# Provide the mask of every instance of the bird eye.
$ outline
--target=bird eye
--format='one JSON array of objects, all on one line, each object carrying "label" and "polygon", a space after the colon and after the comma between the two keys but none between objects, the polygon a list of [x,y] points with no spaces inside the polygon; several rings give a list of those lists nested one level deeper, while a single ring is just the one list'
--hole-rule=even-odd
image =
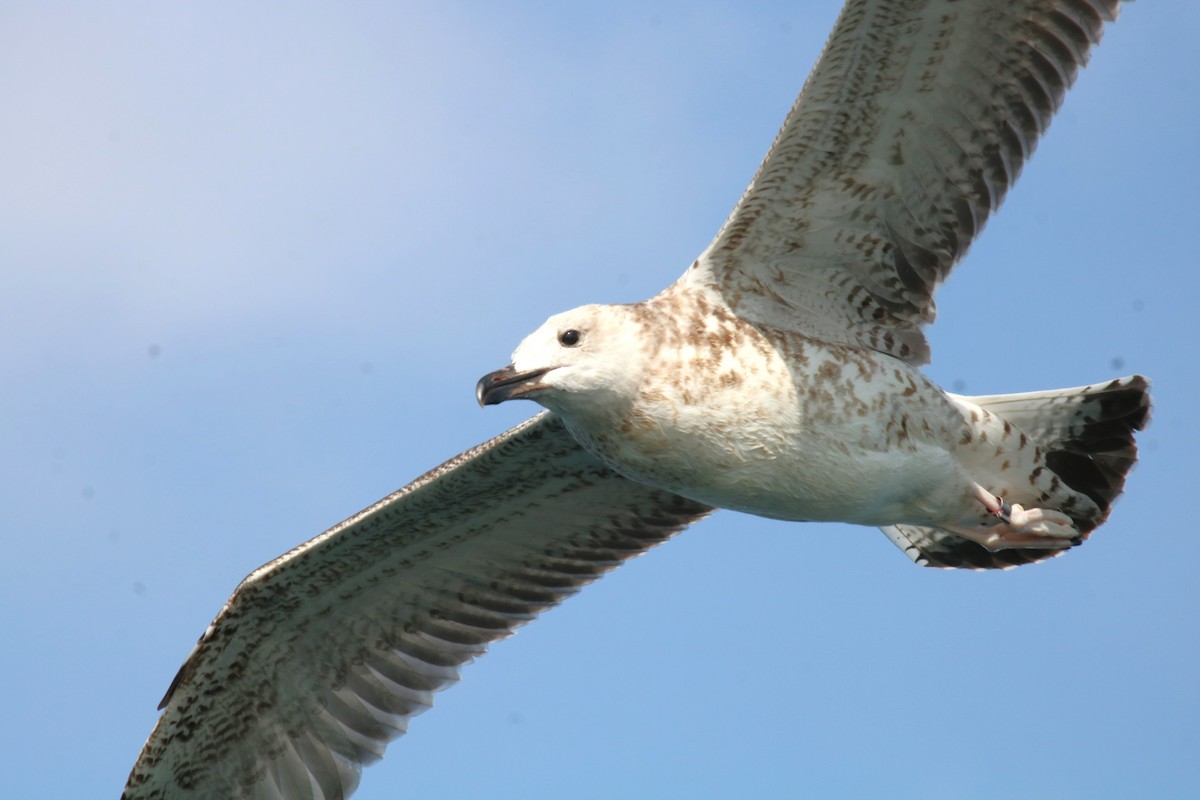
[{"label": "bird eye", "polygon": [[574,347],[581,341],[581,333],[576,329],[569,329],[559,333],[558,339],[561,345],[568,347]]}]

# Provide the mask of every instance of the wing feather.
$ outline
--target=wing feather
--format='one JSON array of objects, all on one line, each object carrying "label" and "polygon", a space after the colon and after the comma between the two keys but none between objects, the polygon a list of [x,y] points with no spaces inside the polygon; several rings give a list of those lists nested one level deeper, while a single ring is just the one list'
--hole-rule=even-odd
[{"label": "wing feather", "polygon": [[682,281],[717,292],[739,316],[784,329],[797,330],[834,342],[869,347],[917,364],[928,361],[928,345],[921,329],[935,318],[934,293],[1011,188],[1101,33],[1105,21],[1116,18],[1120,0],[848,0],[818,62],[756,176],[719,233]]},{"label": "wing feather", "polygon": [[343,798],[355,790],[362,765],[381,758],[389,741],[405,732],[409,718],[431,706],[434,692],[458,680],[458,667],[483,653],[486,647],[627,559],[664,540],[711,510],[690,500],[621,478],[581,448],[553,416],[544,414],[444,464],[389,497],[251,573],[238,587],[188,658],[163,701],[164,710],[131,773],[123,798]]}]

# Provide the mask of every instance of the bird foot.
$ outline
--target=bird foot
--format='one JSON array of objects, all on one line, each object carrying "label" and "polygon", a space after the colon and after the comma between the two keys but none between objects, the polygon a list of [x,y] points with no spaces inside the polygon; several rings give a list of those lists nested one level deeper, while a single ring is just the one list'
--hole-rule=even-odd
[{"label": "bird foot", "polygon": [[1070,517],[1056,510],[1037,508],[1027,509],[1018,504],[1011,504],[1005,499],[977,486],[975,492],[989,514],[1000,522],[975,526],[957,525],[948,528],[992,551],[1016,548],[1045,549],[1065,549],[1078,542],[1080,534]]}]

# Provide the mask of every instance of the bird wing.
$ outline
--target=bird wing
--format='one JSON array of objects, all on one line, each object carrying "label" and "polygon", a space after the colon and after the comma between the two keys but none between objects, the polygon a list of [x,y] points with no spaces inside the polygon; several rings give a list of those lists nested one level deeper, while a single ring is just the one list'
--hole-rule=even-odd
[{"label": "bird wing", "polygon": [[712,243],[680,281],[715,290],[735,313],[750,320],[885,352],[917,365],[928,361],[929,349],[921,328],[935,318],[933,295],[1010,188],[1102,32],[1104,21],[1116,18],[1120,0],[848,0],[822,54],[755,177]]},{"label": "bird wing", "polygon": [[380,758],[390,740],[404,733],[409,718],[430,706],[433,692],[457,680],[459,667],[484,652],[484,648],[629,558],[661,542],[711,511],[709,507],[619,476],[578,445],[557,418],[546,413],[443,464],[392,495],[251,573],[238,587],[188,657],[160,706],[165,709],[131,772],[123,798],[343,798],[355,790],[362,765]]}]

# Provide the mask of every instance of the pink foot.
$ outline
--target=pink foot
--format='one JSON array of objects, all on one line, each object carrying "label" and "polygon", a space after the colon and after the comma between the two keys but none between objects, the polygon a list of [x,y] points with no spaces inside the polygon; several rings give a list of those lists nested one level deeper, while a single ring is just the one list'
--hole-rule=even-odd
[{"label": "pink foot", "polygon": [[1079,536],[1079,532],[1070,517],[1054,509],[1026,509],[1017,504],[1011,504],[1005,499],[995,495],[976,483],[975,494],[989,514],[999,519],[998,523],[984,526],[956,525],[945,527],[991,550],[1019,548],[1058,549],[1070,547]]}]

